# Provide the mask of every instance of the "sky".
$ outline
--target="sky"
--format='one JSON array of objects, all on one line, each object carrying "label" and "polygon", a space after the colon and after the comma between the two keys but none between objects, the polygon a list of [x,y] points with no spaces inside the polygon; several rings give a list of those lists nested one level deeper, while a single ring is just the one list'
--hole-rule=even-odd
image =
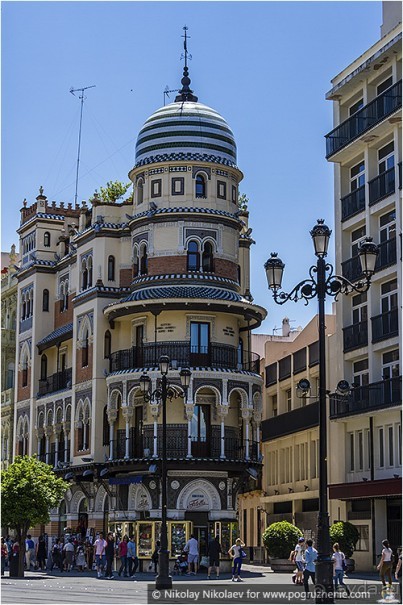
[{"label": "sky", "polygon": [[[317,311],[316,301],[276,305],[268,290],[263,264],[275,250],[286,264],[283,285],[287,291],[307,276],[315,258],[309,231],[320,217],[333,228],[333,165],[325,160],[325,134],[332,130],[332,102],[324,100],[332,79],[380,38],[382,15],[381,2],[273,2],[2,2],[2,251],[8,251],[12,243],[18,244],[19,211],[25,197],[30,206],[42,186],[49,201],[74,202],[80,102],[69,89],[96,85],[86,92],[83,117],[78,200],[85,200],[109,180],[129,181],[127,175],[134,164],[134,149],[137,135],[146,118],[164,104],[164,88],[177,89],[182,75],[183,25],[188,26],[191,87],[201,102],[216,109],[227,121],[236,136],[239,167],[245,175],[239,189],[249,197],[250,224],[256,244],[251,248],[251,288],[255,303],[265,307],[269,315],[257,332],[279,335],[283,316],[289,316],[293,328],[306,325]],[[334,260],[332,239],[329,260]]]}]

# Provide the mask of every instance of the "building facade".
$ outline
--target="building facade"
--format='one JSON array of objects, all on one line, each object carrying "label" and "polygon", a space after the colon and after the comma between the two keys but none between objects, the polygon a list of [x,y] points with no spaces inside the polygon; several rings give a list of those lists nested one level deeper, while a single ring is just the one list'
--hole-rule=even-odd
[{"label": "building facade", "polygon": [[50,203],[41,189],[34,205],[22,207],[20,229],[22,264],[18,277],[18,323],[17,346],[18,384],[16,392],[15,453],[37,454],[72,482],[60,509],[53,509],[47,535],[58,535],[66,528],[86,535],[110,528],[120,534],[135,534],[141,558],[149,558],[160,533],[161,491],[159,471],[162,449],[161,405],[154,401],[145,402],[139,386],[140,377],[147,371],[154,391],[160,380],[158,362],[161,355],[170,356],[169,380],[180,389],[179,369],[189,367],[193,373],[186,399],[178,395],[167,403],[168,504],[169,544],[172,557],[178,553],[193,530],[205,555],[208,536],[219,533],[225,549],[238,533],[237,494],[245,488],[250,473],[258,476],[261,468],[260,437],[262,379],[259,373],[259,357],[251,351],[251,330],[260,325],[266,310],[254,304],[250,293],[249,270],[251,240],[247,212],[238,207],[238,187],[243,176],[236,164],[236,144],[231,130],[219,113],[197,101],[185,66],[182,88],[174,102],[154,112],[138,134],[135,165],[128,175],[133,183],[133,197],[120,203],[106,204],[95,195],[91,208]]},{"label": "building facade", "polygon": [[[260,504],[260,518],[264,528],[275,522],[285,520],[298,526],[307,538],[315,539],[317,524],[319,501],[319,404],[318,399],[319,369],[318,319],[316,315],[302,330],[291,334],[292,337],[275,337],[266,343],[265,364],[265,387],[263,400],[262,451],[264,458],[264,466],[262,480],[263,493]],[[328,369],[334,362],[334,349],[335,315],[326,315],[326,355]],[[297,384],[302,379],[308,379],[311,386],[310,392],[302,397],[298,397]]]},{"label": "building facade", "polygon": [[395,550],[401,543],[401,328],[401,225],[402,221],[401,190],[401,88],[402,84],[401,51],[401,5],[397,2],[383,2],[384,21],[380,40],[332,80],[332,89],[327,95],[334,108],[334,129],[326,135],[327,159],[334,164],[336,270],[354,283],[361,277],[357,253],[359,242],[369,235],[379,246],[379,256],[371,287],[367,293],[340,297],[337,308],[337,372],[339,379],[347,379],[353,386],[350,396],[342,400],[334,398],[331,407],[333,449],[337,448],[339,463],[333,470],[330,488],[330,509],[333,517],[348,520],[357,525],[361,537],[354,556],[358,567],[370,569],[379,559],[382,539],[388,538]]},{"label": "building facade", "polygon": [[2,386],[1,395],[1,468],[5,469],[12,460],[13,444],[14,389],[15,371],[16,343],[17,288],[17,281],[16,274],[18,262],[18,257],[13,244],[10,253],[2,253],[1,274],[1,382]]}]

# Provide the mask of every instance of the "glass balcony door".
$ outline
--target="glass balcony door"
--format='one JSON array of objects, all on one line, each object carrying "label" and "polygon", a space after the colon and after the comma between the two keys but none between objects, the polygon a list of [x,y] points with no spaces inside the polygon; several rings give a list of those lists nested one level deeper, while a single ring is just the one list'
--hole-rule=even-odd
[{"label": "glass balcony door", "polygon": [[205,457],[209,456],[210,446],[210,405],[204,405],[196,404],[194,408],[194,412],[191,424],[192,457]]},{"label": "glass balcony door", "polygon": [[207,323],[191,322],[190,329],[190,334],[191,338],[190,345],[190,359],[192,367],[203,366],[210,366],[210,325]]}]

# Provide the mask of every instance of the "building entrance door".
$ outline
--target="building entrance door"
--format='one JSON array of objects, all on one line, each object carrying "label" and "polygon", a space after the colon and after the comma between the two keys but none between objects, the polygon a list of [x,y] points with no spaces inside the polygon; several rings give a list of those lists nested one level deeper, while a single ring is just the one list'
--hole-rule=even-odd
[{"label": "building entrance door", "polygon": [[194,526],[193,530],[194,538],[198,541],[199,547],[199,565],[201,557],[207,555],[207,549],[209,536],[208,535],[208,530],[207,526]]}]

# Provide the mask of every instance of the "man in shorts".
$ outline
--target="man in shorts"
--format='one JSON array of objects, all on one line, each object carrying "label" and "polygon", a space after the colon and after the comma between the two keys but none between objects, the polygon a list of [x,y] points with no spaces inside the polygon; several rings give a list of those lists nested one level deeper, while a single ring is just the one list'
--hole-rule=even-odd
[{"label": "man in shorts", "polygon": [[199,556],[198,543],[193,534],[192,534],[190,538],[186,544],[184,550],[188,555],[188,568],[187,575],[196,575],[198,560]]},{"label": "man in shorts", "polygon": [[106,565],[106,553],[105,551],[107,543],[102,532],[99,534],[99,538],[96,539],[94,544],[95,552],[95,557],[97,572],[97,577],[100,578],[102,570],[104,570]]},{"label": "man in shorts", "polygon": [[210,580],[211,571],[213,567],[215,568],[217,580],[219,577],[219,573],[220,555],[222,552],[221,546],[219,541],[219,537],[217,534],[214,539],[210,540],[208,544],[208,549],[207,553],[209,557],[209,563],[207,579]]},{"label": "man in shorts", "polygon": [[295,582],[297,584],[303,584],[304,559],[304,544],[305,540],[304,537],[300,537],[296,546],[295,545],[293,560],[295,563],[297,568],[297,572]]}]

